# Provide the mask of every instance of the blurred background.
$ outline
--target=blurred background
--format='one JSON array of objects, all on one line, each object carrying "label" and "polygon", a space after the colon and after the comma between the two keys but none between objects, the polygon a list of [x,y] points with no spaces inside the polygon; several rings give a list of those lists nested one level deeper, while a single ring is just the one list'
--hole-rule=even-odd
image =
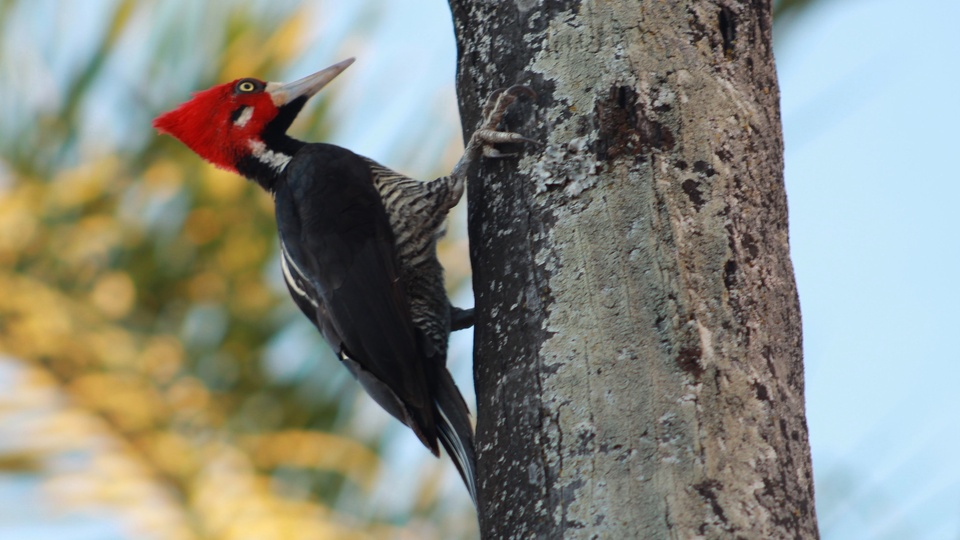
[{"label": "blurred background", "polygon": [[[252,0],[244,2],[0,0],[0,440],[0,540],[476,538],[475,514],[452,466],[429,456],[414,437],[364,397],[288,297],[279,270],[271,201],[252,184],[208,166],[171,138],[155,136],[149,121],[199,89],[241,76],[290,81],[353,55],[359,61],[310,104],[292,131],[303,139],[338,143],[418,178],[447,173],[462,149],[454,90],[455,48],[448,6],[443,0]],[[956,236],[960,185],[950,164],[957,151],[960,4],[949,0],[785,0],[776,4],[775,38],[782,97],[792,249],[804,318],[808,411],[821,530],[825,538],[960,539],[960,413],[958,327],[960,244]],[[471,305],[463,208],[456,212],[441,253],[456,305]],[[454,336],[449,362],[469,402],[473,403],[469,332]]]}]

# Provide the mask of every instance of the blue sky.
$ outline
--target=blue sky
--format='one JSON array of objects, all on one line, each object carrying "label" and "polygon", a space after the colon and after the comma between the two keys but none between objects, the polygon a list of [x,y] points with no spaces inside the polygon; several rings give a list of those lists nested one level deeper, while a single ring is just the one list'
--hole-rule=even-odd
[{"label": "blue sky", "polygon": [[960,185],[955,167],[960,119],[957,95],[960,41],[955,25],[960,16],[960,4],[946,0],[823,2],[793,25],[777,44],[777,60],[781,85],[792,252],[803,312],[808,414],[822,532],[826,538],[957,538],[960,534],[960,463],[956,458],[960,437],[960,354],[957,350],[960,254],[957,220]]}]

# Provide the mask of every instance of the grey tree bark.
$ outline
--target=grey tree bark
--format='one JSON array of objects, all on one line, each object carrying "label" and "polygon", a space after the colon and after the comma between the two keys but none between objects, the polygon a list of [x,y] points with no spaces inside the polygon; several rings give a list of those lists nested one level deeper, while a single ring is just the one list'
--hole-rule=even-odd
[{"label": "grey tree bark", "polygon": [[469,228],[477,310],[475,372],[478,397],[479,513],[483,538],[816,538],[817,530],[804,402],[800,312],[789,251],[778,88],[771,46],[770,0],[451,0],[459,49],[458,91],[466,139],[478,124],[484,99],[497,88],[526,83],[540,94],[535,103],[520,101],[508,112],[504,127],[544,142],[544,147],[517,148],[519,158],[483,162],[471,172],[468,190]]}]

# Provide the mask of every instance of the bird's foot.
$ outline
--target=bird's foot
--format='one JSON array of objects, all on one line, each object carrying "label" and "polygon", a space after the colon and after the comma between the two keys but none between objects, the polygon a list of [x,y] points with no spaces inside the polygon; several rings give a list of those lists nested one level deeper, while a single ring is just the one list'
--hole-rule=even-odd
[{"label": "bird's foot", "polygon": [[480,126],[471,137],[468,148],[472,150],[479,150],[484,157],[498,158],[509,157],[515,155],[511,153],[502,153],[494,147],[495,144],[510,143],[531,143],[539,146],[539,142],[525,137],[519,134],[511,132],[499,131],[499,125],[507,109],[522,95],[535,100],[538,94],[529,87],[520,85],[516,85],[508,88],[496,90],[488,99],[483,111],[483,120]]},{"label": "bird's foot", "polygon": [[450,316],[451,332],[468,328],[474,325],[474,308],[462,309],[451,306]]}]

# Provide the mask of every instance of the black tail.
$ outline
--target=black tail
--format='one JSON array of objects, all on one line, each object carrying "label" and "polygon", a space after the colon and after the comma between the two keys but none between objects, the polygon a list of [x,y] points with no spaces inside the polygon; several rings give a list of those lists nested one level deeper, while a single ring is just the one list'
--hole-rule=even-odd
[{"label": "black tail", "polygon": [[469,492],[475,506],[477,502],[476,475],[476,459],[473,435],[473,429],[470,422],[469,412],[464,400],[447,370],[442,369],[436,402],[439,413],[437,424],[440,441],[448,454],[454,462]]}]

